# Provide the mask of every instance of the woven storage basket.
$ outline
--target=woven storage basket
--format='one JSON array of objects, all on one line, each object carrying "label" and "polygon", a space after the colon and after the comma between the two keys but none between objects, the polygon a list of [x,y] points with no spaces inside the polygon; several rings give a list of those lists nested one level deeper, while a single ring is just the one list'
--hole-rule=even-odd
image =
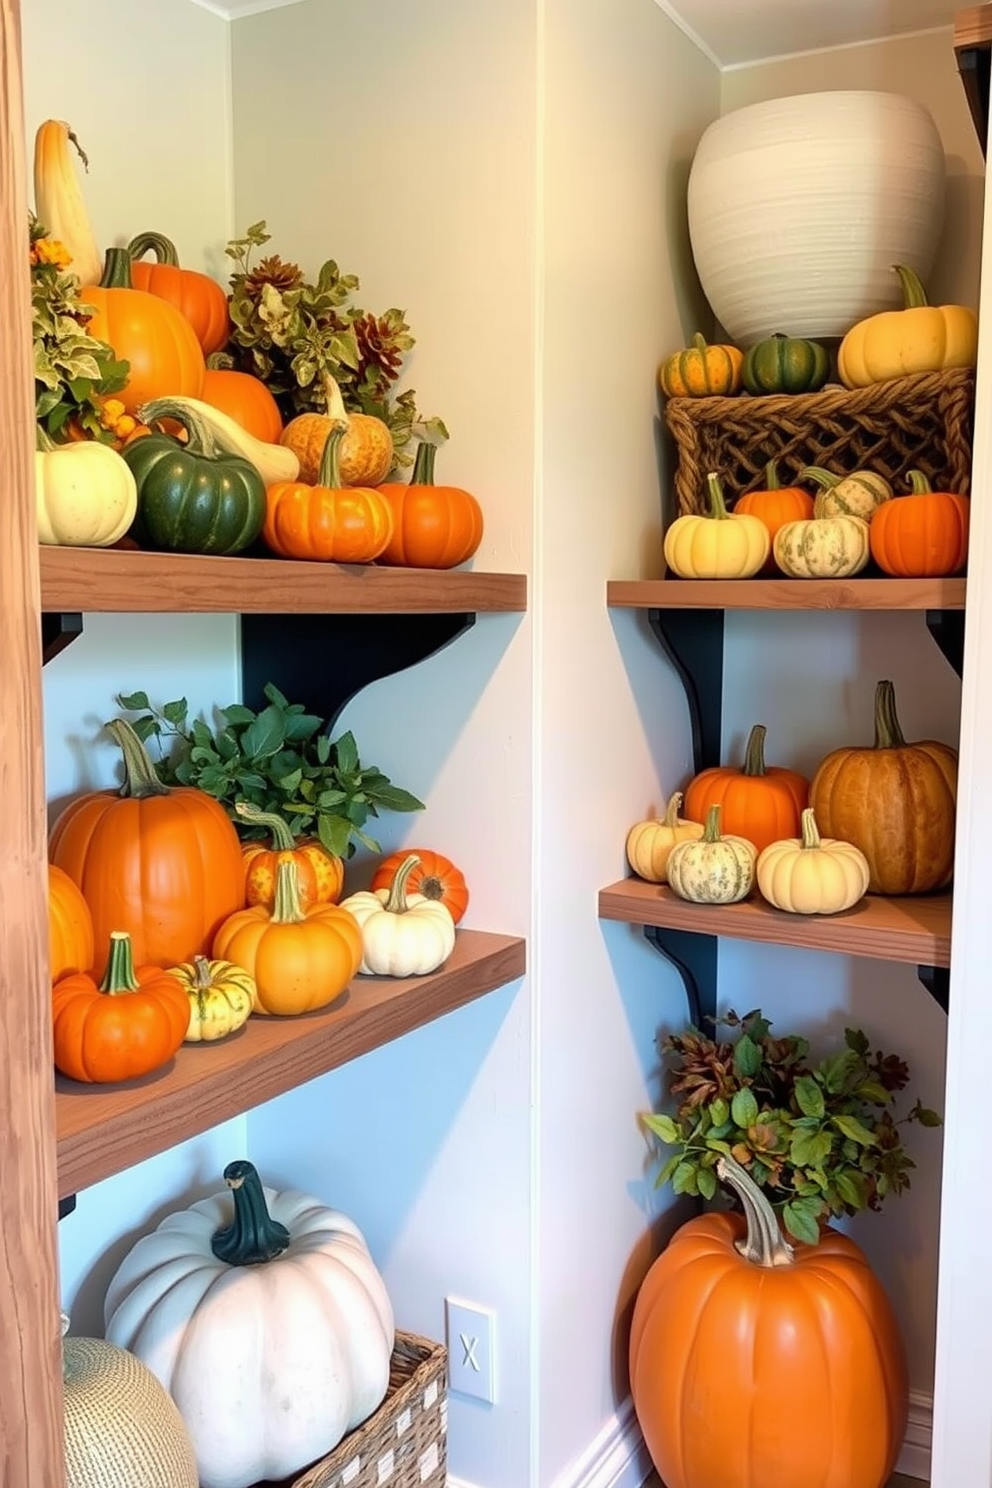
[{"label": "woven storage basket", "polygon": [[446,1480],[447,1405],[446,1384],[447,1348],[414,1334],[397,1332],[390,1367],[390,1380],[385,1400],[367,1421],[340,1441],[329,1455],[280,1488],[444,1488]]},{"label": "woven storage basket", "polygon": [[781,485],[791,484],[805,465],[820,465],[840,475],[859,469],[873,469],[898,488],[908,488],[907,472],[916,467],[926,475],[934,488],[969,495],[975,379],[972,369],[918,374],[852,391],[833,387],[811,394],[740,397],[673,398],[665,403],[666,420],[678,447],[679,461],[674,483],[679,515],[706,511],[706,475],[713,470],[721,476],[728,509],[747,491],[764,488],[766,463],[775,458]]}]

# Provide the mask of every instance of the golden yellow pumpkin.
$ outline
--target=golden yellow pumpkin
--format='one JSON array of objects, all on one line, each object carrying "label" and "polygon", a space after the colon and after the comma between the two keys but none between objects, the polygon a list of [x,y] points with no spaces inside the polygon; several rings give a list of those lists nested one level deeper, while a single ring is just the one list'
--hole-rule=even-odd
[{"label": "golden yellow pumpkin", "polygon": [[698,397],[736,394],[740,388],[744,355],[739,349],[731,345],[710,345],[700,333],[695,334],[692,347],[682,349],[664,360],[659,369],[659,382],[663,393],[668,397]]},{"label": "golden yellow pumpkin", "polygon": [[858,903],[868,891],[871,870],[864,855],[854,844],[834,839],[821,839],[812,808],[802,812],[801,837],[773,842],[760,853],[756,867],[758,891],[774,907],[785,912],[809,915],[840,913]]},{"label": "golden yellow pumpkin", "polygon": [[649,882],[667,883],[667,864],[672,851],[681,842],[698,840],[703,834],[703,824],[679,817],[678,812],[683,798],[681,792],[675,792],[668,799],[664,818],[641,821],[630,828],[626,841],[626,854],[629,865],[637,876]]},{"label": "golden yellow pumpkin", "polygon": [[746,513],[727,513],[719,478],[714,472],[707,475],[708,515],[691,514],[680,517],[669,527],[664,540],[664,558],[669,569],[682,578],[711,579],[735,579],[748,578],[759,572],[769,555],[771,544],[768,528],[758,517]]},{"label": "golden yellow pumpkin", "polygon": [[960,305],[929,306],[919,275],[906,266],[898,265],[893,267],[902,282],[904,309],[882,312],[857,323],[843,339],[838,355],[838,371],[841,381],[849,388],[862,387],[916,373],[974,367],[977,359],[977,317],[971,308]]},{"label": "golden yellow pumpkin", "polygon": [[324,379],[327,404],[327,413],[304,413],[291,420],[279,437],[279,443],[294,453],[299,462],[299,480],[304,484],[317,486],[322,456],[330,433],[341,424],[346,425],[346,431],[338,446],[339,477],[341,486],[375,487],[385,480],[393,464],[394,450],[391,431],[383,421],[371,415],[346,411],[338,383],[327,374]]}]

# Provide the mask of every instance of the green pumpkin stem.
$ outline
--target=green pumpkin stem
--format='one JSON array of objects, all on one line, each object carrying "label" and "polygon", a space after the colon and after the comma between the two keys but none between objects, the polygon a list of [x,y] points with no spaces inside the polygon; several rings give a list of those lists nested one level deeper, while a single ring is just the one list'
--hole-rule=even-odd
[{"label": "green pumpkin stem", "polygon": [[675,828],[678,824],[678,813],[683,800],[683,796],[682,792],[676,791],[670,797],[667,803],[664,819],[664,825],[670,828]]},{"label": "green pumpkin stem", "polygon": [[804,480],[810,480],[814,482],[824,491],[829,491],[839,484],[844,477],[835,474],[822,467],[814,466],[807,466],[800,471],[798,478]]},{"label": "green pumpkin stem", "polygon": [[384,905],[385,912],[395,914],[405,914],[409,907],[406,896],[406,885],[413,868],[419,864],[420,860],[416,854],[410,854],[403,861],[397,870],[390,886],[389,893]]},{"label": "green pumpkin stem", "polygon": [[130,993],[138,990],[140,985],[134,971],[132,947],[130,937],[126,932],[115,931],[110,934],[110,954],[105,974],[99,986],[100,991],[112,996]]},{"label": "green pumpkin stem", "polygon": [[207,957],[198,953],[193,958],[194,975],[193,980],[193,988],[198,992],[206,992],[212,987],[211,963]]},{"label": "green pumpkin stem", "polygon": [[759,724],[755,724],[750,731],[746,746],[744,764],[742,770],[743,775],[747,777],[763,777],[767,774],[764,754],[764,746],[766,734],[766,726]]},{"label": "green pumpkin stem", "polygon": [[130,723],[124,719],[113,719],[104,725],[122,752],[124,767],[124,779],[118,795],[124,798],[143,799],[153,796],[170,794],[170,788],[159,780],[153,763],[144,744]]},{"label": "green pumpkin stem", "polygon": [[747,1171],[730,1156],[721,1155],[716,1162],[717,1177],[732,1189],[743,1207],[747,1228],[745,1238],[736,1244],[737,1250],[747,1262],[766,1268],[788,1266],[794,1262],[794,1251],[782,1234],[775,1214],[764,1193]]},{"label": "green pumpkin stem", "polygon": [[703,354],[708,348],[708,343],[702,333],[696,332],[693,336],[693,346],[696,351]]},{"label": "green pumpkin stem", "polygon": [[234,1197],[234,1216],[230,1225],[219,1227],[211,1238],[211,1249],[216,1258],[232,1266],[259,1265],[275,1259],[289,1247],[291,1239],[288,1229],[270,1216],[259,1176],[253,1164],[246,1160],[238,1160],[227,1165],[223,1176]]},{"label": "green pumpkin stem", "polygon": [[423,485],[432,486],[435,482],[434,471],[436,452],[436,446],[428,440],[422,440],[417,448],[413,470],[410,479],[410,485]]},{"label": "green pumpkin stem", "polygon": [[905,747],[905,740],[897,715],[894,688],[894,684],[888,680],[878,681],[876,690],[874,718],[875,734],[874,748],[880,749]]},{"label": "green pumpkin stem", "polygon": [[906,265],[892,265],[893,269],[899,276],[902,288],[903,300],[903,309],[909,309],[925,307],[929,304],[923,285],[916,271]]},{"label": "green pumpkin stem", "polygon": [[187,403],[177,401],[166,396],[151,400],[138,408],[138,415],[142,422],[150,425],[167,419],[177,422],[186,431],[187,441],[184,448],[196,455],[212,459],[221,454],[214,435],[207,420],[196,410],[189,407]]},{"label": "green pumpkin stem", "polygon": [[130,251],[125,247],[111,247],[106,250],[103,275],[100,281],[100,288],[134,288],[132,279],[131,266],[132,261]]},{"label": "green pumpkin stem", "polygon": [[814,809],[807,807],[801,812],[801,833],[802,849],[818,849],[821,845],[821,839],[816,823]]},{"label": "green pumpkin stem", "polygon": [[179,263],[177,251],[173,242],[162,234],[155,232],[145,232],[137,235],[127,245],[127,252],[132,261],[140,259],[149,251],[154,252],[157,263],[178,268]]},{"label": "green pumpkin stem", "polygon": [[721,808],[719,804],[714,804],[709,807],[701,841],[711,845],[721,840],[720,825]]},{"label": "green pumpkin stem", "polygon": [[918,469],[913,469],[908,472],[908,480],[910,484],[910,495],[924,495],[932,493],[932,487],[926,475]]},{"label": "green pumpkin stem", "polygon": [[729,517],[724,498],[720,477],[716,473],[710,472],[706,477],[708,504],[709,508],[708,515],[711,519],[721,520]]},{"label": "green pumpkin stem", "polygon": [[766,489],[773,491],[781,490],[781,486],[778,474],[777,462],[773,459],[766,464],[765,471]]},{"label": "green pumpkin stem", "polygon": [[341,488],[339,447],[347,431],[347,423],[338,421],[331,430],[323,448],[318,472],[317,483],[320,487],[336,490]]},{"label": "green pumpkin stem", "polygon": [[291,859],[280,862],[277,869],[274,901],[270,917],[272,923],[301,923],[307,918],[300,901],[297,863]]},{"label": "green pumpkin stem", "polygon": [[291,851],[296,847],[296,842],[284,818],[276,813],[265,812],[253,804],[245,801],[237,801],[235,805],[235,812],[244,822],[253,827],[264,827],[271,835],[274,849],[278,851]]}]

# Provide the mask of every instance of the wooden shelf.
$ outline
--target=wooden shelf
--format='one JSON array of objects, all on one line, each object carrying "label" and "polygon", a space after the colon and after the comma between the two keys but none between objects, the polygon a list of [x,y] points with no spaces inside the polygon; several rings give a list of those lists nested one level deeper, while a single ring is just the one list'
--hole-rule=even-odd
[{"label": "wooden shelf", "polygon": [[518,938],[462,929],[458,933],[454,951],[443,968],[431,976],[403,979],[361,977],[332,1007],[298,1018],[253,1018],[236,1035],[215,1044],[183,1046],[170,1066],[140,1081],[124,1085],[83,1086],[56,1076],[56,1114],[59,1197],[71,1194],[308,1081],[484,995],[525,973],[525,943]]},{"label": "wooden shelf", "polygon": [[871,895],[850,911],[834,916],[799,916],[778,911],[757,897],[729,906],[696,905],[679,899],[668,888],[629,877],[599,891],[599,918],[720,936],[935,967],[950,966],[951,893],[890,899]]},{"label": "wooden shelf", "polygon": [[960,610],[965,608],[966,578],[924,579],[864,578],[821,580],[798,580],[783,578],[734,580],[690,580],[668,577],[654,580],[611,580],[607,586],[607,602],[610,607],[643,608],[858,610]]},{"label": "wooden shelf", "polygon": [[134,550],[40,546],[41,609],[45,612],[77,612],[378,613],[383,614],[524,611],[527,603],[527,575],[479,572],[467,569],[432,570],[301,562],[264,558],[225,558],[151,553]]}]

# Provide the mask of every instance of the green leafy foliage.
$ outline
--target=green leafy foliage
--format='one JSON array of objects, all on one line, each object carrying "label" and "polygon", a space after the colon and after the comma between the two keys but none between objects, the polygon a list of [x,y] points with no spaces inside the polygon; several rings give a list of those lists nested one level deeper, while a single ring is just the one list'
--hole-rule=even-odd
[{"label": "green leafy foliage", "polygon": [[421,800],[393,784],[376,766],[363,766],[351,731],[332,742],[324,730],[324,720],[287,699],[270,683],[264,690],[267,705],[258,713],[238,703],[219,710],[215,729],[199,718],[189,721],[187,699],[174,700],[155,709],[144,690],[117,696],[120,707],[139,714],[131,722],[142,741],[156,740],[162,755],[155,767],[164,784],[194,785],[221,801],[244,840],[263,838],[265,829],[249,826],[236,815],[235,803],[242,800],[283,817],[294,836],[316,836],[329,852],[344,858],[353,856],[357,843],[377,853],[380,845],[363,828],[382,811],[410,812],[424,809]]},{"label": "green leafy foliage", "polygon": [[694,1028],[661,1040],[661,1053],[670,1062],[669,1087],[677,1105],[673,1113],[650,1113],[642,1118],[646,1129],[666,1147],[675,1149],[662,1166],[656,1184],[671,1183],[675,1193],[713,1198],[717,1189],[715,1166],[721,1154],[733,1156],[764,1190],[792,1237],[815,1244],[821,1223],[833,1217],[881,1207],[884,1198],[910,1188],[910,1171],[915,1165],[904,1148],[900,1127],[909,1121],[936,1128],[942,1119],[918,1101],[899,1121],[894,1114],[895,1096],[909,1084],[909,1069],[899,1057],[871,1051],[868,1037],[860,1030],[846,1029],[844,1047],[812,1063],[808,1040],[796,1036],[772,1037],[770,1022],[756,1009],[741,1018],[731,1011],[715,1025],[733,1030],[733,1038],[708,1037]]}]

